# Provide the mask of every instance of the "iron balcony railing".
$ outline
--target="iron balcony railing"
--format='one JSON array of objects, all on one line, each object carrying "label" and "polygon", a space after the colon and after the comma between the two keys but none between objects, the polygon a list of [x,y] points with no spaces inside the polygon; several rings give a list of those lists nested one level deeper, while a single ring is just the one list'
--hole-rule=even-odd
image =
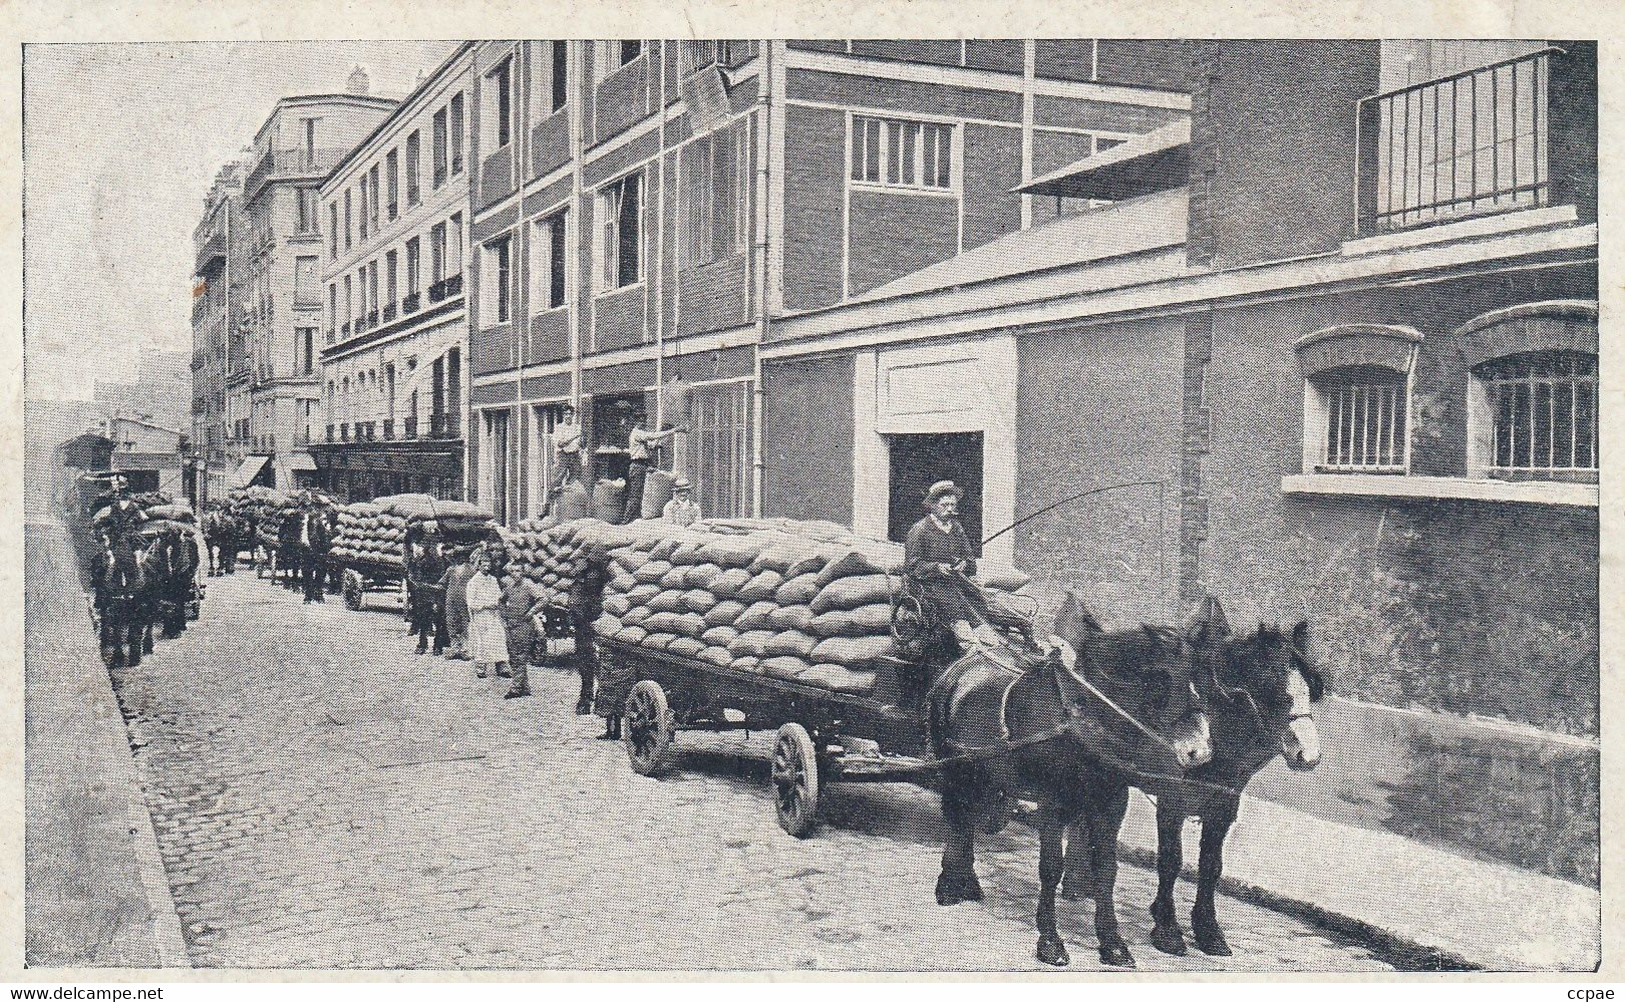
[{"label": "iron balcony railing", "polygon": [[432,282],[428,289],[428,297],[431,304],[437,303],[447,298],[447,284],[445,280]]},{"label": "iron balcony railing", "polygon": [[416,416],[408,416],[404,421],[404,438],[410,440],[417,439],[418,423]]},{"label": "iron balcony railing", "polygon": [[449,276],[445,281],[445,294],[448,298],[460,294],[463,288],[463,275],[460,273]]},{"label": "iron balcony railing", "polygon": [[1528,54],[1362,99],[1357,110],[1358,230],[1365,235],[1425,225],[1463,216],[1546,205],[1550,202],[1549,80],[1552,57],[1564,54],[1562,49],[1548,47]]},{"label": "iron balcony railing", "polygon": [[382,321],[386,323],[394,320],[397,315],[397,305],[392,302],[382,308]]},{"label": "iron balcony railing", "polygon": [[270,180],[278,178],[319,177],[325,176],[349,152],[348,148],[318,148],[310,149],[302,148],[270,150],[264,154],[245,180],[244,191],[244,200],[253,200]]},{"label": "iron balcony railing", "polygon": [[421,301],[421,293],[414,292],[409,294],[402,299],[402,312],[408,314],[415,312],[419,309]]}]

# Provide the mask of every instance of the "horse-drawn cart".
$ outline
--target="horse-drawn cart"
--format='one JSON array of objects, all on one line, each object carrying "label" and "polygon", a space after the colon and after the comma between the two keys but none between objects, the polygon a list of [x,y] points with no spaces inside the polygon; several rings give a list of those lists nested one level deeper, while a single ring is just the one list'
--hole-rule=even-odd
[{"label": "horse-drawn cart", "polygon": [[404,608],[407,586],[403,562],[382,557],[359,555],[346,555],[336,559],[342,569],[340,589],[344,604],[353,611],[362,610],[366,594],[394,594],[400,596]]}]

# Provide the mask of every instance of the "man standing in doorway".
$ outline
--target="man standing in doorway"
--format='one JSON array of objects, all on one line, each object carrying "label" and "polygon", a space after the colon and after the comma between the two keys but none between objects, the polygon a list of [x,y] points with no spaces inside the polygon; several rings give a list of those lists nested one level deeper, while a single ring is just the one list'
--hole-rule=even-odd
[{"label": "man standing in doorway", "polygon": [[561,419],[553,428],[553,440],[555,452],[556,472],[552,486],[555,491],[571,480],[581,479],[581,455],[582,433],[575,407],[566,403],[561,410]]},{"label": "man standing in doorway", "polygon": [[680,429],[669,427],[651,433],[639,425],[632,428],[628,437],[629,467],[623,513],[620,521],[624,524],[632,521],[641,516],[645,480],[649,471],[659,466],[659,452],[664,446]]}]

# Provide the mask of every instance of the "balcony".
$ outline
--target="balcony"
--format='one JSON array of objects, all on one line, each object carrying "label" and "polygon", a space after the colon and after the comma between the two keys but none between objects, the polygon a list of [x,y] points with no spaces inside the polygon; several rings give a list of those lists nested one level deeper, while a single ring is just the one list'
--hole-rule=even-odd
[{"label": "balcony", "polygon": [[446,290],[447,284],[445,280],[441,280],[432,283],[429,287],[428,291],[429,303],[434,304],[440,302],[446,298],[448,294]]},{"label": "balcony", "polygon": [[347,321],[341,325],[341,337],[346,338],[350,336],[352,329],[352,325],[350,321]]},{"label": "balcony", "polygon": [[404,426],[403,437],[408,440],[413,440],[417,438],[417,417],[414,415],[404,419]]},{"label": "balcony", "polygon": [[217,231],[198,247],[196,256],[195,273],[202,277],[212,275],[224,266],[227,253],[226,239],[224,231]]},{"label": "balcony", "polygon": [[297,148],[267,151],[245,180],[244,199],[251,202],[269,181],[295,178],[318,179],[325,176],[350,151],[346,148]]},{"label": "balcony", "polygon": [[[1554,76],[1568,70],[1563,49],[1549,48],[1362,99],[1358,108],[1358,234],[1365,237],[1471,217],[1553,205],[1570,193],[1553,191],[1555,166],[1558,185],[1582,165],[1554,160],[1553,139],[1572,139],[1552,134],[1552,98],[1563,89],[1552,85]],[[1573,150],[1573,142],[1562,142],[1558,151]]]},{"label": "balcony", "polygon": [[366,320],[368,328],[371,329],[377,326],[379,322],[379,311],[375,309],[368,313]]},{"label": "balcony", "polygon": [[402,315],[414,313],[420,308],[421,298],[421,293],[413,292],[404,297],[401,303]]},{"label": "balcony", "polygon": [[448,298],[461,294],[463,287],[463,275],[459,273],[448,277],[445,281],[446,290],[445,294]]},{"label": "balcony", "polygon": [[396,304],[392,302],[384,307],[382,313],[382,322],[387,323],[396,319],[397,313],[397,308]]},{"label": "balcony", "polygon": [[364,333],[371,328],[366,316],[362,316],[357,318],[354,323],[354,330],[357,335]]}]

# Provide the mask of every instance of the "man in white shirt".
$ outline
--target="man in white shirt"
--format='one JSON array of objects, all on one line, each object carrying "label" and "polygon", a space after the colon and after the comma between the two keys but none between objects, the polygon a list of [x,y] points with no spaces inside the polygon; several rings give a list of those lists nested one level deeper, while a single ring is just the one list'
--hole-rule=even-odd
[{"label": "man in white shirt", "polygon": [[562,421],[555,425],[552,433],[558,471],[553,485],[555,489],[571,479],[579,479],[581,475],[581,457],[582,429],[576,418],[576,410],[571,404],[565,404],[562,409]]},{"label": "man in white shirt", "polygon": [[673,483],[671,499],[665,504],[662,514],[663,520],[685,528],[702,518],[700,507],[691,499],[691,482],[685,477],[680,477]]},{"label": "man in white shirt", "polygon": [[659,451],[680,429],[669,428],[656,432],[647,431],[642,426],[636,426],[631,429],[628,439],[629,464],[625,500],[621,522],[627,523],[641,516],[644,485],[648,471],[658,465]]}]

